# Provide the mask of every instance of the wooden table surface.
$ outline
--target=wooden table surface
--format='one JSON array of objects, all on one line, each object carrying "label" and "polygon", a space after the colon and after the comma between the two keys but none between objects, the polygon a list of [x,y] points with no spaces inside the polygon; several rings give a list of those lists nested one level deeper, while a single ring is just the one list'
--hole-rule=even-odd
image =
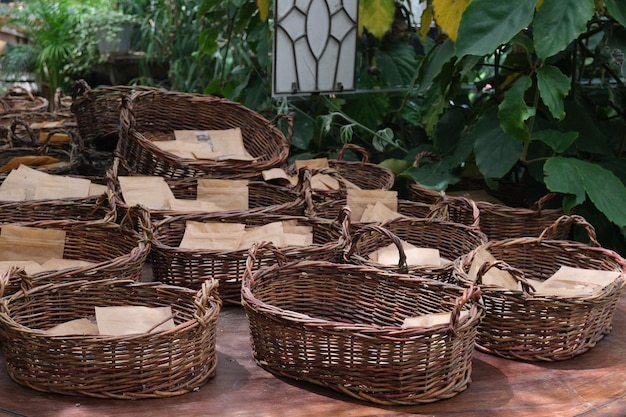
[{"label": "wooden table surface", "polygon": [[355,400],[327,389],[296,381],[277,378],[257,366],[252,359],[247,320],[242,309],[236,306],[224,307],[219,317],[217,338],[218,364],[216,376],[196,392],[162,399],[130,400],[112,400],[47,394],[17,385],[7,376],[4,359],[0,359],[0,416],[67,417],[116,416],[149,417],[214,416],[260,417],[277,416],[317,417],[432,416],[451,416],[476,417],[495,416],[516,417],[581,416],[626,417],[626,296],[622,296],[614,320],[613,331],[588,352],[570,360],[552,363],[526,363],[504,359],[477,352],[473,363],[472,382],[467,390],[453,398],[429,404],[410,406],[380,406]]}]

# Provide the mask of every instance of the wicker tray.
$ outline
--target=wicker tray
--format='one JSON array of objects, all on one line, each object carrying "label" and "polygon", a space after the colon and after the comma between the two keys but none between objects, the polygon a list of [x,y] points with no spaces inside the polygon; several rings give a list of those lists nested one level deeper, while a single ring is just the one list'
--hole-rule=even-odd
[{"label": "wicker tray", "polygon": [[[481,245],[486,243],[488,239],[478,228],[433,218],[429,219],[399,218],[380,225],[370,224],[362,227],[352,235],[351,243],[346,256],[354,262],[378,268],[456,284],[456,280],[453,275],[453,261]],[[419,248],[438,249],[441,257],[449,261],[445,264],[434,266],[407,265],[405,252],[400,241],[407,242]],[[391,242],[397,247],[399,255],[399,261],[397,265],[386,265],[372,261],[368,256],[373,252],[390,244]]]},{"label": "wicker tray", "polygon": [[[109,222],[93,221],[52,220],[16,223],[11,224],[19,226],[62,230],[66,232],[63,258],[91,262],[92,265],[61,270],[40,272],[32,275],[30,282],[36,285],[42,285],[46,283],[84,279],[104,279],[113,277],[137,281],[141,279],[143,268],[151,248],[151,227],[145,210],[135,207],[129,215],[120,224]],[[5,289],[5,295],[15,293],[23,283],[17,274],[11,274]]]},{"label": "wicker tray", "polygon": [[[194,289],[208,277],[217,279],[220,283],[219,294],[224,303],[241,305],[241,280],[249,250],[212,250],[179,248],[188,221],[240,223],[253,226],[258,226],[273,222],[287,220],[297,220],[300,225],[312,226],[313,230],[313,246],[294,246],[282,248],[283,252],[288,259],[314,259],[337,260],[342,257],[346,241],[349,217],[345,212],[343,217],[333,222],[309,219],[304,217],[236,212],[229,213],[201,213],[170,217],[155,225],[151,258],[154,279],[168,284],[182,286]],[[274,257],[268,256],[257,265],[258,267],[274,262]]]},{"label": "wicker tray", "polygon": [[[259,366],[273,374],[325,386],[358,399],[380,404],[411,404],[426,403],[452,397],[465,390],[470,382],[475,335],[483,310],[477,301],[478,293],[438,281],[397,274],[361,265],[337,264],[321,261],[288,262],[251,271],[256,260],[253,248],[243,279],[242,302],[249,321],[254,358]],[[451,312],[450,323],[427,327],[401,328],[404,318],[438,312]],[[460,311],[465,304],[471,306],[467,315],[461,318]]]},{"label": "wicker tray", "polygon": [[[527,237],[488,242],[483,248],[501,262],[484,264],[478,275],[477,283],[489,268],[496,267],[508,271],[522,283],[522,290],[515,291],[493,286],[481,285],[486,314],[479,327],[476,344],[481,351],[507,358],[529,361],[553,361],[569,359],[589,350],[611,330],[612,317],[626,280],[626,261],[614,252],[603,248],[597,242],[593,228],[580,216],[563,216],[537,238]],[[543,281],[556,272],[561,266],[622,272],[621,277],[602,291],[592,296],[570,297],[547,296],[535,294],[527,282],[527,278]],[[590,244],[563,240],[555,240],[551,238],[562,222],[583,224],[590,237]],[[473,285],[468,275],[469,269],[475,255],[474,250],[456,261],[454,276],[464,285]]]},{"label": "wicker tray", "polygon": [[[4,297],[0,303],[0,333],[3,337],[3,351],[9,376],[18,384],[40,391],[61,394],[116,399],[136,399],[172,397],[196,390],[215,374],[217,363],[215,342],[217,319],[221,304],[216,293],[217,281],[208,281],[197,291],[155,283],[139,283],[111,278],[105,280],[50,283]],[[175,326],[172,330],[125,336],[52,336],[45,330],[65,321],[93,316],[95,306],[129,306],[172,307]]]},{"label": "wicker tray", "polygon": [[[268,213],[298,216],[303,216],[306,208],[305,198],[301,189],[296,187],[286,187],[273,185],[262,181],[250,181],[248,185],[248,212],[261,214]],[[112,167],[107,173],[107,181],[108,187],[112,194],[118,215],[123,216],[127,211],[129,207],[124,201],[118,179],[118,175],[128,175],[130,169],[125,161],[115,157]],[[193,177],[180,179],[164,178],[176,199],[193,200],[197,199],[197,183],[203,177]],[[168,217],[188,214],[188,213],[167,209],[148,209],[152,221],[156,222]]]},{"label": "wicker tray", "polygon": [[[224,178],[252,178],[261,179],[261,171],[282,165],[287,160],[293,128],[292,120],[288,117],[290,134],[288,139],[278,128],[277,123],[282,117],[269,121],[259,114],[238,103],[215,96],[167,91],[143,91],[124,97],[120,114],[120,138],[117,149],[118,155],[130,163],[132,172],[140,174],[176,178],[182,178],[207,175]],[[241,127],[244,146],[250,155],[257,159],[253,161],[192,159],[183,159],[171,153],[163,151],[152,142],[174,139],[173,131],[178,130],[221,130]]]},{"label": "wicker tray", "polygon": [[6,114],[32,112],[46,111],[49,103],[45,97],[38,96],[36,97],[29,91],[21,86],[17,85],[14,85],[8,88],[4,96],[0,98],[0,114]]}]

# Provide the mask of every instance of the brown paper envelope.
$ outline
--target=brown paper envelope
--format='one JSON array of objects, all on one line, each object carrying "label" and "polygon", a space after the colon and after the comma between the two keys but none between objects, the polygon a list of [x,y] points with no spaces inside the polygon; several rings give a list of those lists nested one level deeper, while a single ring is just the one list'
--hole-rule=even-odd
[{"label": "brown paper envelope", "polygon": [[248,249],[252,247],[255,242],[261,242],[263,241],[270,242],[277,246],[284,246],[283,239],[284,232],[281,222],[273,222],[261,226],[251,227],[246,227],[243,237],[240,244],[239,249]]},{"label": "brown paper envelope", "polygon": [[0,236],[12,237],[37,240],[56,241],[64,243],[66,234],[65,230],[50,228],[42,228],[18,226],[8,224],[0,225]]},{"label": "brown paper envelope", "polygon": [[212,154],[214,153],[208,148],[206,144],[198,144],[192,143],[175,140],[173,141],[156,141],[152,143],[156,146],[163,151],[170,153],[179,157],[183,159],[191,159],[189,160],[197,159],[194,153],[199,153],[208,152]]},{"label": "brown paper envelope", "polygon": [[119,176],[118,179],[123,199],[127,205],[131,206],[136,205],[142,205],[152,209],[169,209],[168,200],[175,198],[168,185],[162,177],[152,176]]},{"label": "brown paper envelope", "polygon": [[95,265],[94,263],[86,261],[73,259],[51,258],[49,259],[41,265],[41,269],[46,271],[57,270],[62,270],[72,268],[82,268],[90,266]]},{"label": "brown paper envelope", "polygon": [[[419,316],[409,317],[405,318],[401,327],[404,329],[418,327],[429,327],[437,325],[446,324],[450,323],[451,312],[444,312],[438,313],[427,314]],[[469,314],[468,310],[462,310],[459,316],[459,319],[463,318]]]},{"label": "brown paper envelope", "polygon": [[[482,278],[482,283],[486,285],[492,285],[497,286],[511,290],[519,290],[520,286],[518,282],[509,272],[501,270],[496,267],[492,267]],[[479,270],[482,265],[487,262],[495,262],[496,258],[491,255],[488,251],[481,247],[475,253],[468,275],[471,280],[475,282]]]},{"label": "brown paper envelope", "polygon": [[212,212],[221,211],[222,209],[214,203],[209,201],[194,200],[182,199],[170,199],[168,202],[171,210],[183,212]]},{"label": "brown paper envelope", "polygon": [[91,182],[89,187],[88,196],[99,196],[106,193],[108,191],[108,187],[105,185],[95,183]]},{"label": "brown paper envelope", "polygon": [[310,169],[325,169],[329,168],[329,163],[327,158],[314,158],[316,159],[296,160],[293,162],[297,171],[304,167],[308,167]]},{"label": "brown paper envelope", "polygon": [[10,172],[12,170],[17,168],[21,165],[33,166],[42,167],[49,167],[60,162],[60,160],[51,156],[41,156],[34,155],[28,156],[15,157],[10,160],[4,166],[0,167],[0,173]]},{"label": "brown paper envelope", "polygon": [[375,204],[379,202],[383,204],[393,211],[398,211],[397,200],[397,191],[377,190],[364,190],[348,189],[346,202],[351,211],[351,217],[354,219],[361,219],[368,204]]},{"label": "brown paper envelope", "polygon": [[54,133],[48,138],[49,132],[43,131],[41,131],[39,135],[39,140],[40,142],[44,142],[48,139],[48,143],[65,143],[70,141],[70,137],[69,134],[65,133]]},{"label": "brown paper envelope", "polygon": [[175,325],[173,320],[171,307],[122,306],[113,306],[109,307],[95,307],[95,311],[97,326],[101,335],[118,336],[147,333],[173,329]]},{"label": "brown paper envelope", "polygon": [[207,146],[202,148],[198,147],[197,151],[193,151],[194,155],[197,159],[210,159],[221,160],[225,159],[252,160],[256,159],[245,149],[243,141],[242,133],[240,128],[231,128],[233,129],[216,130],[194,131],[174,131],[175,138],[179,141],[189,143],[200,143]]},{"label": "brown paper envelope", "polygon": [[0,260],[5,261],[18,261],[31,260],[42,264],[52,258],[63,258],[64,242],[51,241],[0,236]]},{"label": "brown paper envelope", "polygon": [[79,319],[73,320],[59,324],[47,330],[46,332],[51,335],[56,336],[69,336],[92,335],[98,335],[99,333],[97,324],[92,322],[86,318]]},{"label": "brown paper envelope", "polygon": [[247,210],[249,207],[249,197],[248,180],[204,179],[199,179],[197,189],[197,199],[212,202],[223,210]]},{"label": "brown paper envelope", "polygon": [[385,205],[379,202],[372,204],[368,204],[365,209],[359,221],[363,223],[382,223],[401,217],[405,217],[397,212],[390,209]]},{"label": "brown paper envelope", "polygon": [[292,185],[298,185],[298,176],[291,176],[286,173],[283,169],[279,168],[273,168],[271,169],[262,171],[263,180],[267,182],[274,180],[284,180],[288,181]]},{"label": "brown paper envelope", "polygon": [[[37,185],[40,179],[45,178],[50,175],[49,174],[29,167],[25,165],[21,165],[10,172],[0,186],[0,192],[4,190],[20,190],[18,191],[11,191],[9,195],[19,196],[23,192],[24,196],[23,200],[33,200]],[[5,200],[8,201],[17,201],[15,200]]]},{"label": "brown paper envelope", "polygon": [[84,198],[88,196],[91,183],[89,179],[55,175],[50,175],[45,178],[41,178],[38,182],[34,197],[34,200],[71,198]]},{"label": "brown paper envelope", "polygon": [[8,272],[11,268],[15,267],[22,270],[28,275],[33,275],[38,273],[43,270],[39,263],[31,260],[17,260],[15,261],[0,261],[0,275]]},{"label": "brown paper envelope", "polygon": [[536,286],[536,294],[563,296],[585,296],[594,294],[610,284],[620,277],[621,273],[617,271],[594,270],[590,269],[575,268],[566,266],[561,266],[559,270],[546,280]]},{"label": "brown paper envelope", "polygon": [[[417,247],[405,241],[401,241],[406,257],[407,265],[412,266],[441,266],[441,261],[439,249],[423,248]],[[393,243],[389,245],[371,253],[369,256],[373,261],[384,265],[397,265],[399,261],[399,251],[395,244]]]},{"label": "brown paper envelope", "polygon": [[189,249],[224,250],[238,250],[245,231],[245,224],[235,223],[199,222],[187,221],[185,231],[179,247]]}]

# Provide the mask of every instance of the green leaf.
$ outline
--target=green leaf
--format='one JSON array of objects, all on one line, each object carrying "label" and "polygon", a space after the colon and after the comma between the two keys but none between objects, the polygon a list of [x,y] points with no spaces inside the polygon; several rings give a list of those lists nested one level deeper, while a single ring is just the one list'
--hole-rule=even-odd
[{"label": "green leaf", "polygon": [[592,18],[595,10],[593,0],[544,0],[542,6],[537,10],[533,25],[534,44],[536,52],[539,58],[545,59],[563,50],[576,38],[585,31],[587,22]]},{"label": "green leaf", "polygon": [[510,89],[505,92],[503,101],[498,107],[498,116],[503,131],[514,138],[523,141],[527,141],[531,138],[527,127],[525,121],[535,113],[535,109],[527,106],[524,99],[525,93],[531,85],[530,77],[522,76],[514,83]]},{"label": "green leaf", "polygon": [[470,136],[473,138],[476,163],[481,173],[487,178],[500,178],[506,174],[515,164],[520,158],[523,146],[521,142],[506,134],[502,129],[498,120],[496,108],[492,108],[485,112],[471,131]]},{"label": "green leaf", "polygon": [[626,3],[622,0],[605,0],[604,2],[607,10],[611,16],[615,18],[622,26],[626,26]]},{"label": "green leaf", "polygon": [[621,227],[626,226],[626,186],[610,171],[596,164],[574,158],[556,157],[550,159],[544,164],[545,182],[550,191],[572,194],[576,195],[576,204],[584,202],[586,193],[595,206],[611,221]]},{"label": "green leaf", "polygon": [[416,74],[417,62],[414,48],[409,44],[405,42],[395,42],[388,48],[384,50],[378,49],[376,55],[376,60],[377,66],[380,70],[383,76],[385,85],[390,87],[405,86],[411,83]]},{"label": "green leaf", "polygon": [[459,178],[451,173],[450,160],[445,158],[423,166],[418,168],[414,167],[409,168],[400,175],[403,177],[408,178],[419,184],[431,189],[439,191],[446,189],[448,185],[458,182]]},{"label": "green leaf", "polygon": [[386,168],[391,170],[396,175],[401,173],[411,167],[411,163],[405,160],[397,159],[387,159],[380,162],[379,165]]},{"label": "green leaf", "polygon": [[366,28],[371,34],[380,39],[391,27],[395,13],[395,5],[393,0],[361,0],[359,3],[359,17],[358,19],[359,33],[362,33],[362,29]]},{"label": "green leaf", "polygon": [[456,43],[456,52],[458,56],[470,54],[477,55],[486,55],[491,53],[502,44],[507,42],[523,29],[529,26],[532,21],[536,0],[520,0],[513,2],[508,2],[500,0],[472,0],[462,15],[458,31],[458,37]]},{"label": "green leaf", "polygon": [[578,132],[562,132],[555,130],[549,129],[538,131],[533,133],[532,138],[534,140],[538,140],[546,144],[552,148],[556,153],[561,153],[567,150],[578,137]]},{"label": "green leaf", "polygon": [[565,113],[563,100],[568,94],[570,87],[570,79],[562,73],[556,66],[547,65],[537,69],[537,82],[541,97],[555,119],[561,120],[565,117]]},{"label": "green leaf", "polygon": [[294,131],[292,140],[291,144],[294,148],[302,150],[306,150],[310,149],[310,145],[312,140],[314,136],[315,128],[314,122],[309,115],[303,114],[298,114],[294,119]]},{"label": "green leaf", "polygon": [[426,91],[434,80],[440,73],[444,65],[454,57],[454,45],[451,41],[447,40],[442,43],[435,46],[421,62],[419,70],[419,76],[416,83],[419,87],[417,91],[418,94]]},{"label": "green leaf", "polygon": [[342,110],[346,114],[353,120],[355,120],[373,130],[382,124],[384,116],[387,114],[389,106],[389,101],[383,94],[365,93],[358,96],[358,98],[347,100]]},{"label": "green leaf", "polygon": [[591,116],[592,110],[588,107],[584,107],[577,102],[567,99],[564,101],[565,105],[566,117],[559,124],[560,129],[564,131],[575,131],[579,133],[579,136],[575,143],[578,150],[585,152],[589,152],[599,154],[609,154],[611,151],[607,143],[606,135],[599,129],[599,122]]}]

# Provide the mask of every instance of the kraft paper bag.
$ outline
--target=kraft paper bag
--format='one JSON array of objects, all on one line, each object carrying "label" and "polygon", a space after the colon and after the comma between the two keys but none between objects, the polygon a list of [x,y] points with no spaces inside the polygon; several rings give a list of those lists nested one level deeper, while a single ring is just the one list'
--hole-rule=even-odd
[{"label": "kraft paper bag", "polygon": [[99,335],[98,324],[87,318],[81,318],[61,323],[47,330],[47,333],[53,336],[76,336],[95,335]]},{"label": "kraft paper bag", "polygon": [[81,268],[88,267],[94,265],[94,263],[86,261],[74,259],[51,258],[49,259],[41,265],[41,269],[45,271],[62,270],[72,268]]},{"label": "kraft paper bag", "polygon": [[18,261],[0,261],[0,275],[4,274],[8,272],[12,269],[22,270],[28,275],[33,275],[43,271],[41,265],[37,262],[30,260],[25,260],[21,261],[17,260]]},{"label": "kraft paper bag", "polygon": [[241,129],[237,128],[218,130],[175,130],[174,134],[176,141],[186,143],[206,145],[193,152],[196,159],[203,159],[224,160],[231,159],[235,160],[252,161],[256,159],[249,154],[244,145]]},{"label": "kraft paper bag", "polygon": [[108,187],[105,185],[95,183],[91,182],[89,187],[88,196],[99,196],[106,193],[108,191]]},{"label": "kraft paper bag", "polygon": [[170,188],[162,177],[152,176],[119,176],[118,179],[123,199],[127,205],[131,206],[136,205],[142,205],[150,209],[168,209],[170,200],[175,198]]},{"label": "kraft paper bag", "polygon": [[65,238],[65,231],[56,229],[51,229],[2,225],[0,229],[0,261],[18,261],[31,260],[42,264],[53,258],[63,258]]},{"label": "kraft paper bag", "polygon": [[329,163],[327,158],[315,158],[313,159],[309,159],[295,160],[294,163],[297,173],[302,168],[307,167],[312,170],[317,169],[329,169]]},{"label": "kraft paper bag", "polygon": [[360,219],[368,205],[380,203],[384,205],[392,211],[397,212],[398,208],[397,193],[396,191],[377,190],[364,190],[348,189],[346,202],[351,211],[351,215],[353,219]]},{"label": "kraft paper bag", "polygon": [[248,210],[249,206],[249,197],[248,180],[209,179],[199,179],[197,187],[197,199],[199,200],[212,202],[222,210]]},{"label": "kraft paper bag", "polygon": [[585,296],[589,296],[597,293],[620,277],[621,273],[617,271],[596,270],[590,269],[576,268],[565,266],[561,266],[552,276],[535,287],[535,294],[561,296],[568,297]]},{"label": "kraft paper bag", "polygon": [[39,179],[35,192],[34,200],[49,199],[72,198],[85,198],[89,195],[89,191],[91,186],[91,181],[84,178],[71,177],[65,176],[46,175],[46,176]]},{"label": "kraft paper bag", "polygon": [[273,222],[260,226],[246,227],[239,249],[249,249],[257,242],[270,242],[277,246],[284,246],[283,239],[284,231],[281,222]]},{"label": "kraft paper bag", "polygon": [[17,168],[21,165],[25,165],[33,167],[50,167],[60,163],[60,160],[51,156],[47,156],[45,155],[41,156],[35,155],[27,156],[15,157],[10,160],[4,165],[0,167],[0,173],[4,173],[9,172]]},{"label": "kraft paper bag", "polygon": [[266,170],[262,171],[263,181],[275,183],[279,185],[290,186],[294,186],[298,184],[298,176],[291,176],[286,173],[283,169],[279,168],[273,168]]},{"label": "kraft paper bag", "polygon": [[[39,179],[45,178],[48,174],[38,170],[29,167],[25,165],[21,165],[10,172],[0,186],[0,200],[5,201],[16,201],[33,200]],[[18,199],[21,195],[24,198]]]},{"label": "kraft paper bag", "polygon": [[[426,248],[417,247],[403,240],[401,241],[406,257],[407,266],[441,266],[443,262],[438,249]],[[369,258],[373,261],[385,265],[397,265],[399,262],[399,251],[395,244],[392,243],[369,254]]]},{"label": "kraft paper bag", "polygon": [[[449,324],[451,317],[451,312],[443,312],[441,313],[435,313],[405,318],[401,327],[403,329],[418,327],[429,327],[444,324]],[[459,320],[465,317],[469,314],[469,311],[463,310],[459,315]]]},{"label": "kraft paper bag", "polygon": [[[500,270],[496,267],[491,267],[482,278],[482,283],[486,285],[492,285],[512,290],[520,290],[520,285],[516,279],[507,271]],[[479,248],[475,253],[468,275],[471,280],[475,282],[479,270],[482,265],[487,262],[495,262],[496,258],[483,248]]]},{"label": "kraft paper bag", "polygon": [[206,143],[197,143],[185,142],[177,140],[171,141],[156,141],[152,143],[163,151],[170,153],[180,158],[190,160],[195,160],[197,155],[201,155],[208,154],[213,155],[213,151]]},{"label": "kraft paper bag", "polygon": [[98,330],[100,335],[119,336],[149,333],[173,329],[175,326],[173,319],[171,307],[121,306],[113,306],[109,307],[95,307],[95,313]]},{"label": "kraft paper bag", "polygon": [[183,212],[214,212],[222,210],[221,208],[214,203],[209,201],[196,200],[184,199],[169,199],[168,203],[171,210]]},{"label": "kraft paper bag", "polygon": [[382,223],[402,217],[406,217],[391,209],[381,202],[377,202],[375,205],[368,204],[364,210],[359,222],[364,223]]},{"label": "kraft paper bag", "polygon": [[245,230],[245,224],[237,223],[201,222],[187,221],[184,234],[179,247],[189,249],[224,250],[238,250],[242,241]]}]

